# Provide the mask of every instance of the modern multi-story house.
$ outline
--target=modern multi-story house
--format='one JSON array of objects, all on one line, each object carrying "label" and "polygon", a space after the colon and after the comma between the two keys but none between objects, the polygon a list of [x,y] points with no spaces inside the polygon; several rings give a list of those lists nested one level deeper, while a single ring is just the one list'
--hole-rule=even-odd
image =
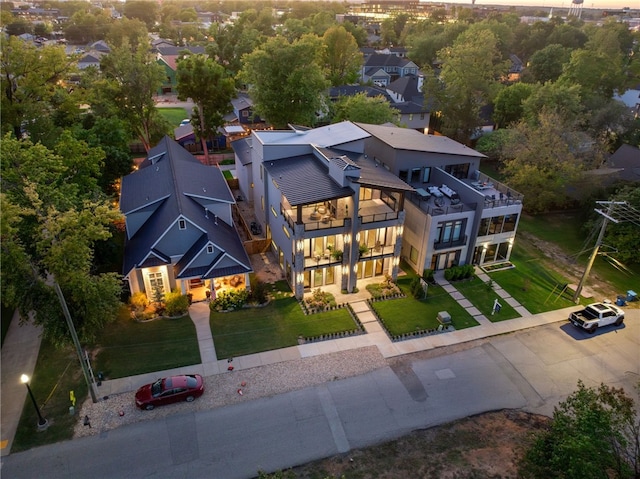
[{"label": "modern multi-story house", "polygon": [[378,167],[364,152],[364,141],[370,134],[350,121],[313,129],[292,128],[288,131],[253,131],[251,136],[232,143],[236,156],[236,170],[242,192],[253,203],[256,216],[271,240],[272,248],[297,297],[301,297],[306,289],[335,284],[348,291],[353,291],[359,278],[387,275],[397,277],[404,218],[404,196],[414,189],[387,170]]},{"label": "modern multi-story house", "polygon": [[440,270],[459,264],[476,264],[481,265],[509,259],[522,207],[522,195],[505,185],[479,172],[479,164],[484,155],[444,136],[425,135],[410,129],[373,125],[357,124],[371,135],[365,142],[365,151],[375,162],[412,186],[416,190],[409,195],[404,207],[406,215],[402,244],[402,256],[420,274],[424,269]]},{"label": "modern multi-story house", "polygon": [[123,273],[132,293],[143,292],[150,298],[177,288],[184,294],[191,293],[195,300],[205,299],[207,291],[213,298],[220,290],[246,288],[249,283],[248,273],[252,271],[248,255],[233,224],[231,206],[235,201],[222,172],[217,168],[204,165],[174,141],[166,137],[160,143],[149,151],[148,156],[139,166],[138,170],[124,177],[121,185],[120,208],[125,216],[126,234]]},{"label": "modern multi-story house", "polygon": [[522,206],[520,194],[479,173],[479,163],[483,155],[448,138],[426,135],[410,129],[343,122],[314,129],[292,127],[289,131],[255,131],[248,137],[232,143],[236,156],[236,170],[241,191],[253,203],[256,216],[263,225],[280,265],[298,298],[308,289],[335,283],[348,291],[353,291],[358,279],[386,275],[396,278],[401,256],[420,273],[426,268],[443,269],[456,264],[474,263],[481,264],[508,259]]}]

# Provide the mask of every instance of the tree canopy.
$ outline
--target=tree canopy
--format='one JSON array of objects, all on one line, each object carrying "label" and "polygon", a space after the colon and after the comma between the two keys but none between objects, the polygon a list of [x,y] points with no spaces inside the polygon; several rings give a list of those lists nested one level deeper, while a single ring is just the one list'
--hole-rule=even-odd
[{"label": "tree canopy", "polygon": [[116,317],[121,288],[119,275],[112,273],[96,274],[93,268],[95,243],[107,240],[111,234],[109,228],[121,215],[101,193],[97,186],[99,173],[104,155],[101,149],[92,148],[65,132],[53,151],[40,144],[34,145],[27,140],[19,140],[6,136],[0,145],[2,156],[2,226],[3,232],[1,284],[3,303],[8,306],[18,308],[23,319],[31,314],[35,322],[43,326],[43,334],[55,344],[64,345],[71,339],[59,302],[52,287],[52,280],[57,281],[65,295],[79,336],[83,341],[91,341],[104,325]]},{"label": "tree canopy", "polygon": [[551,425],[537,437],[532,447],[528,450],[520,468],[521,477],[528,479],[590,479],[613,478],[622,479],[638,477],[640,473],[640,423],[634,401],[624,390],[602,384],[597,388],[585,386],[584,382],[578,381],[578,388],[555,408]]},{"label": "tree canopy", "polygon": [[316,114],[324,108],[323,94],[329,84],[320,65],[323,47],[322,41],[316,36],[306,35],[290,44],[284,37],[269,38],[261,47],[243,57],[244,65],[239,77],[248,86],[257,113],[279,129],[290,123],[306,125],[313,125],[316,121]]},{"label": "tree canopy", "polygon": [[393,108],[385,98],[381,96],[375,97],[368,97],[364,91],[353,96],[347,96],[339,98],[332,106],[332,122],[338,122],[346,120],[357,122],[375,124],[381,124],[389,122],[396,122],[399,113],[397,109]]},{"label": "tree canopy", "polygon": [[178,61],[177,72],[178,99],[183,100],[190,99],[194,101],[197,110],[194,115],[197,119],[194,129],[202,142],[205,155],[208,160],[208,149],[206,143],[216,132],[218,128],[224,125],[224,116],[231,108],[231,101],[235,94],[235,87],[233,79],[228,76],[224,68],[213,60],[202,55],[189,55]]},{"label": "tree canopy", "polygon": [[363,61],[363,57],[359,49],[355,38],[342,25],[328,29],[325,33],[323,38],[326,48],[324,49],[323,60],[328,73],[329,80],[333,86],[337,86],[356,82],[358,78],[358,74]]}]

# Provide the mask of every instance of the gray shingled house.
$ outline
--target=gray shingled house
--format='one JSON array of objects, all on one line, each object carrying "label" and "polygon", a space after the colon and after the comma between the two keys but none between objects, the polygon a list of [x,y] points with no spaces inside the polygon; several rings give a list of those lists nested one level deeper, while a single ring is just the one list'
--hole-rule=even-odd
[{"label": "gray shingled house", "polygon": [[158,290],[162,293],[178,288],[184,294],[191,293],[194,300],[204,299],[208,291],[214,298],[218,290],[246,288],[248,284],[248,273],[252,271],[248,256],[232,220],[232,204],[236,203],[222,172],[217,168],[204,165],[172,139],[166,137],[148,152],[148,156],[133,173],[122,178],[120,208],[126,218],[126,238],[123,273],[132,293],[143,291],[151,299]]}]

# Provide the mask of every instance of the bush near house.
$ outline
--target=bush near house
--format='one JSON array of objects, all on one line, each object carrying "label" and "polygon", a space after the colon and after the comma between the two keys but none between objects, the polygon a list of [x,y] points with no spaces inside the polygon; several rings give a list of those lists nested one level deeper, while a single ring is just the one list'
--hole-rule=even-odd
[{"label": "bush near house", "polygon": [[445,279],[448,281],[455,281],[470,278],[474,276],[474,266],[470,264],[465,264],[467,265],[454,266],[445,270],[444,273]]},{"label": "bush near house", "polygon": [[182,294],[180,290],[176,289],[168,293],[166,293],[165,298],[165,314],[170,317],[182,316],[187,314],[189,306],[190,301],[188,296]]}]

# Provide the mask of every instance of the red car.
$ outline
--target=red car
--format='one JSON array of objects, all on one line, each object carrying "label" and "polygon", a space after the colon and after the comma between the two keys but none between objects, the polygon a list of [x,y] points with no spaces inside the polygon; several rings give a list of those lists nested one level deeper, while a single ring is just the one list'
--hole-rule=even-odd
[{"label": "red car", "polygon": [[183,401],[192,402],[196,397],[200,397],[204,391],[204,385],[202,377],[197,374],[192,375],[180,375],[159,379],[153,383],[142,386],[137,391],[135,397],[136,406],[141,409],[150,410],[157,406]]}]

